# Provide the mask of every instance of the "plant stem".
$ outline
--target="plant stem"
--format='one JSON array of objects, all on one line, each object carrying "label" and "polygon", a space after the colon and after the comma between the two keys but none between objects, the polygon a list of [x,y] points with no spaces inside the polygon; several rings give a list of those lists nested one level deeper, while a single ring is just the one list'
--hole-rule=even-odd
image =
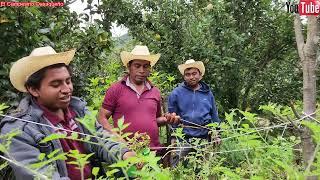
[{"label": "plant stem", "polygon": [[83,170],[84,172],[84,167],[81,167],[80,169],[81,173],[80,171],[81,175],[81,180],[84,180],[84,174]]},{"label": "plant stem", "polygon": [[251,177],[253,175],[251,162],[250,161],[248,156],[248,152],[246,151],[244,151],[249,168],[250,166],[250,171]]},{"label": "plant stem", "polygon": [[315,157],[319,149],[319,143],[318,143],[310,159],[309,158],[308,164],[306,168],[305,172],[309,172],[313,162],[315,159]]}]

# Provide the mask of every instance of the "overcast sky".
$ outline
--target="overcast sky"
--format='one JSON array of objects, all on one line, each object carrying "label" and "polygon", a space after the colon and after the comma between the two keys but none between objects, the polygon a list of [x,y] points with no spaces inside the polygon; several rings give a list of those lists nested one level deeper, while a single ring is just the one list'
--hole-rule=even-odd
[{"label": "overcast sky", "polygon": [[[114,37],[118,37],[123,35],[127,33],[128,31],[128,29],[123,26],[118,26],[114,23],[112,23],[112,29],[111,27],[112,36]],[[70,5],[69,6],[71,10],[77,12],[78,14],[83,12],[83,9],[86,8],[86,4],[86,0],[84,1],[85,3],[83,3],[79,0]],[[98,15],[94,15],[93,18],[96,19],[101,19],[101,16]],[[93,4],[97,2],[97,0],[93,0]]]}]

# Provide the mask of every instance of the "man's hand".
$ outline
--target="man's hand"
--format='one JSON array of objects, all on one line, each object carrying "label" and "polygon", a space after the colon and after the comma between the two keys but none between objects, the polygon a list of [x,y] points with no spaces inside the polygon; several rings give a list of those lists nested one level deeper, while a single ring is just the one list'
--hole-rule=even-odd
[{"label": "man's hand", "polygon": [[130,151],[126,152],[123,156],[122,159],[125,160],[131,157],[135,157],[136,155],[136,153],[132,151]]},{"label": "man's hand", "polygon": [[221,144],[222,140],[219,134],[215,133],[209,132],[208,136],[209,140],[211,140],[214,144],[219,145]]},{"label": "man's hand", "polygon": [[180,123],[180,116],[176,115],[176,113],[166,113],[165,115],[157,118],[157,121],[158,125],[172,124],[176,124]]},{"label": "man's hand", "polygon": [[216,145],[220,145],[222,141],[220,137],[221,136],[218,136],[214,138],[213,141],[214,141]]},{"label": "man's hand", "polygon": [[176,124],[180,123],[180,116],[176,115],[176,113],[167,113],[163,116],[166,118],[166,122],[170,124]]},{"label": "man's hand", "polygon": [[[123,156],[122,159],[125,160],[131,157],[134,157],[138,155],[134,152],[132,151],[128,151],[130,152],[126,152]],[[138,162],[140,163],[135,164],[136,168],[139,170],[143,168],[144,164],[142,162]]]}]

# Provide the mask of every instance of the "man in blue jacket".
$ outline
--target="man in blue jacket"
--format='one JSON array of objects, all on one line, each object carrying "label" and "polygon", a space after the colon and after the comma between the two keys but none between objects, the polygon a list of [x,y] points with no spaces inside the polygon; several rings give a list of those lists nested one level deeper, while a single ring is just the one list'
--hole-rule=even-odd
[{"label": "man in blue jacket", "polygon": [[[181,121],[183,125],[183,131],[186,142],[190,142],[190,138],[196,138],[205,139],[209,140],[209,130],[205,128],[200,128],[215,122],[219,123],[220,121],[215,103],[214,96],[209,87],[206,83],[202,82],[201,80],[205,72],[205,68],[203,62],[191,59],[182,64],[177,67],[184,78],[184,82],[174,89],[170,95],[168,101],[168,110],[171,114],[174,112],[181,117]],[[176,157],[172,158],[172,166],[176,166],[178,162],[192,150],[192,148],[184,148],[179,151]],[[221,139],[214,139],[219,143]]]}]

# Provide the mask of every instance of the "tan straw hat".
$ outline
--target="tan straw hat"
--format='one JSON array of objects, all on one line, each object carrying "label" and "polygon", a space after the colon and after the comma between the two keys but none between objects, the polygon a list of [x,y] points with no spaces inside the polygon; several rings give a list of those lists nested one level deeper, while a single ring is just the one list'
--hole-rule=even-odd
[{"label": "tan straw hat", "polygon": [[124,66],[127,66],[129,62],[129,61],[137,59],[138,60],[145,60],[150,62],[151,66],[154,66],[159,59],[160,58],[160,54],[150,54],[149,50],[147,46],[136,45],[132,51],[130,52],[128,52],[124,51],[120,53],[120,56]]},{"label": "tan straw hat", "polygon": [[21,58],[13,64],[10,70],[10,80],[12,85],[18,90],[22,92],[27,92],[27,90],[24,85],[27,80],[32,74],[45,67],[55,64],[63,63],[67,65],[68,65],[73,58],[76,50],[74,49],[66,52],[56,53],[56,52],[52,47],[48,46],[44,47],[42,47],[34,49],[29,56]]},{"label": "tan straw hat", "polygon": [[192,59],[187,60],[184,64],[179,65],[178,68],[181,74],[184,75],[184,71],[189,68],[195,68],[199,69],[200,72],[202,76],[205,74],[205,67],[202,61],[196,61]]}]

